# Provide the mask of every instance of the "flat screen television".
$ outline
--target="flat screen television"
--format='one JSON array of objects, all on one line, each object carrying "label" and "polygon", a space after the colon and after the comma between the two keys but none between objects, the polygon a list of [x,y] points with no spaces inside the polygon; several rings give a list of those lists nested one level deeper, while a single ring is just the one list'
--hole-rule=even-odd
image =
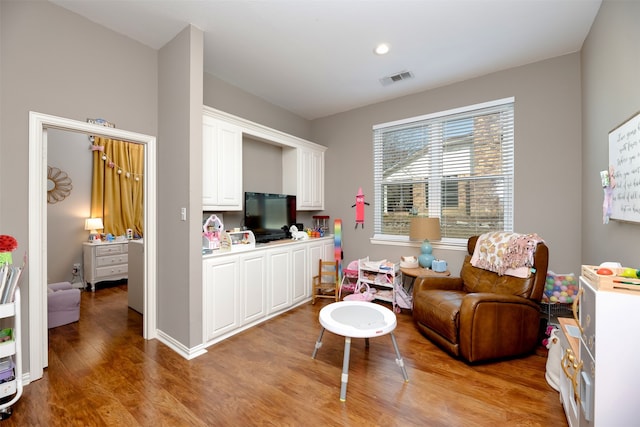
[{"label": "flat screen television", "polygon": [[290,237],[289,228],[292,224],[296,223],[296,196],[292,195],[252,192],[245,192],[244,217],[244,226],[253,232],[255,236],[256,242],[261,243],[288,238]]}]

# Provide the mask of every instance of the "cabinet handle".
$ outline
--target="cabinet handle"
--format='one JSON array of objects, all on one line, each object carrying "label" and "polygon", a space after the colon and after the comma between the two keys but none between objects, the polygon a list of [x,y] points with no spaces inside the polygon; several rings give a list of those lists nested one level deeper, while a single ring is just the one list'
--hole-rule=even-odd
[{"label": "cabinet handle", "polygon": [[574,299],[572,306],[573,316],[576,321],[578,327],[580,331],[581,335],[585,333],[580,322],[579,316],[578,313],[578,304],[581,297],[584,292],[584,288],[580,287],[576,296]]},{"label": "cabinet handle", "polygon": [[[574,396],[574,400],[579,404],[581,404],[580,396],[579,394],[577,377],[583,366],[583,361],[575,362],[575,358],[571,349],[567,349],[561,360],[561,367],[564,372],[565,376],[571,381],[573,388]],[[569,372],[569,368],[573,368],[573,373]]]}]

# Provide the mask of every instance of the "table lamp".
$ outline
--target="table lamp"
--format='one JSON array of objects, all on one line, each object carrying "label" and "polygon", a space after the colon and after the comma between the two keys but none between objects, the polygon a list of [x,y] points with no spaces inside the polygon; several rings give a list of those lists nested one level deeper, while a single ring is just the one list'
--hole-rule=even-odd
[{"label": "table lamp", "polygon": [[90,231],[89,239],[90,241],[101,240],[100,235],[97,230],[104,228],[103,223],[101,218],[87,218],[85,221],[85,225],[84,229]]},{"label": "table lamp", "polygon": [[440,240],[441,236],[440,223],[439,218],[421,217],[412,217],[410,225],[410,240],[423,240],[421,247],[421,255],[418,257],[419,265],[424,268],[431,268],[432,263],[435,258],[432,254],[432,246],[429,240]]}]

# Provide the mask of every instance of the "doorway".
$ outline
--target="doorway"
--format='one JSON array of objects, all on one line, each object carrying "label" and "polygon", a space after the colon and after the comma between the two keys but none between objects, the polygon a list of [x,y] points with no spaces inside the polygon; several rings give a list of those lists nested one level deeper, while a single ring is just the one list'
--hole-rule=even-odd
[{"label": "doorway", "polygon": [[30,350],[29,371],[29,379],[36,380],[43,376],[43,370],[48,364],[47,293],[47,202],[47,129],[55,129],[130,141],[145,145],[144,168],[145,172],[144,189],[144,286],[143,338],[148,339],[157,338],[156,327],[156,148],[156,137],[34,112],[30,112],[29,119],[29,219],[28,223],[29,245],[28,256],[29,288],[29,346]]}]

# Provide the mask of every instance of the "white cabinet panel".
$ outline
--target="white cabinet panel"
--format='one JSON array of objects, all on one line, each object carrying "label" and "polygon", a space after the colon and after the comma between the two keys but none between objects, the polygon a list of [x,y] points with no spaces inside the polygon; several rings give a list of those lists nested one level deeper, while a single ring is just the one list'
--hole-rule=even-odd
[{"label": "white cabinet panel", "polygon": [[269,308],[268,312],[271,313],[284,309],[290,306],[292,302],[290,288],[291,266],[290,251],[288,248],[283,250],[273,250],[268,252],[268,257]]},{"label": "white cabinet panel", "polygon": [[219,336],[240,326],[239,304],[240,294],[239,290],[240,282],[238,257],[210,258],[203,262],[203,273],[204,285],[203,294],[204,304],[203,308],[205,323],[204,328],[205,342]]},{"label": "white cabinet panel", "polygon": [[292,275],[293,303],[294,304],[301,301],[310,296],[311,287],[310,284],[307,265],[307,249],[303,246],[296,247],[291,251],[292,267]]},{"label": "white cabinet panel", "polygon": [[203,210],[222,210],[227,211],[242,210],[242,131],[238,127],[220,120],[215,119],[205,115],[203,119]]},{"label": "white cabinet panel", "polygon": [[292,194],[296,195],[297,210],[324,210],[324,151],[311,149],[306,147],[299,147],[283,150],[283,189],[286,194]]},{"label": "white cabinet panel", "polygon": [[241,268],[242,272],[241,276],[242,290],[243,290],[241,299],[242,303],[242,324],[246,324],[262,318],[266,315],[266,292],[267,286],[266,277],[266,260],[264,250],[246,255],[241,257]]}]

